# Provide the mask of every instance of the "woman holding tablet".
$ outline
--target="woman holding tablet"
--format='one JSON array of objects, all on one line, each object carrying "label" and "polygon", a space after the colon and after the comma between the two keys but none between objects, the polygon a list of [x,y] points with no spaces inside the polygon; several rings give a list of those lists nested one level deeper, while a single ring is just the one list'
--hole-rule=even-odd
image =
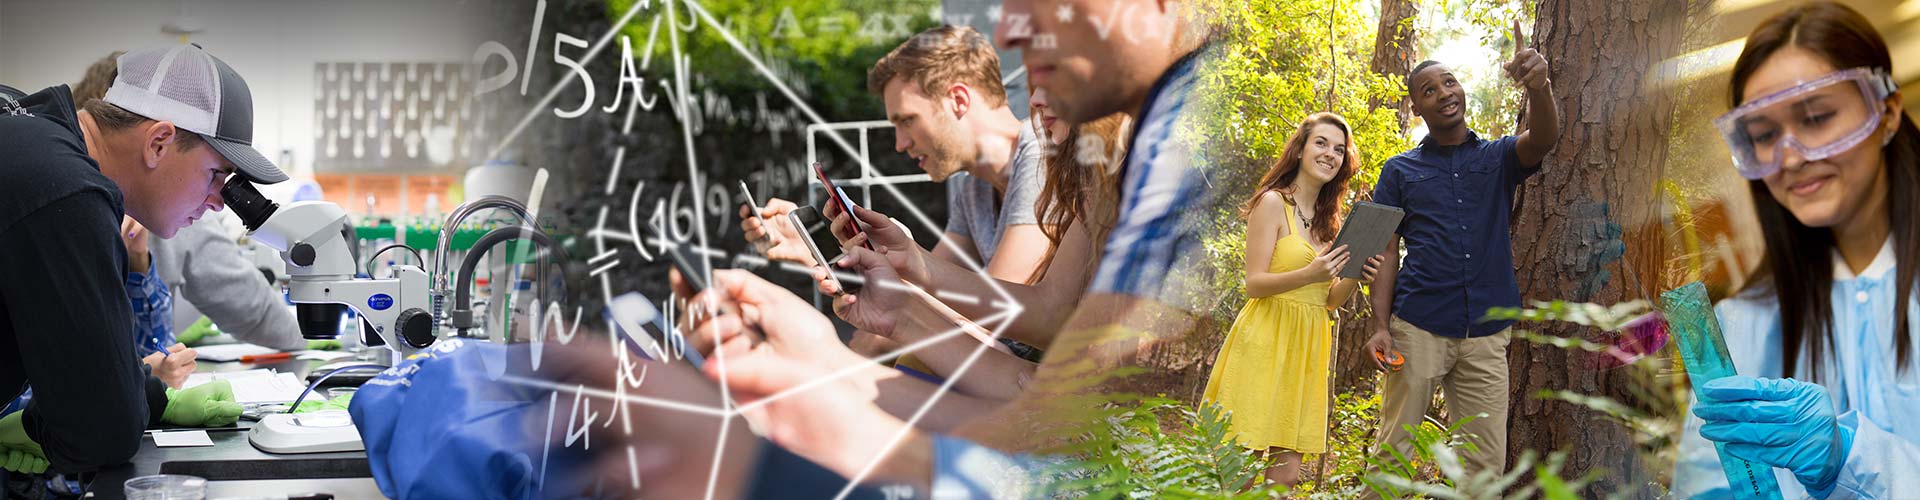
[{"label": "woman holding tablet", "polygon": [[[1231,412],[1232,429],[1241,444],[1278,458],[1276,464],[1266,471],[1266,479],[1289,487],[1299,482],[1302,453],[1325,453],[1328,425],[1327,392],[1333,328],[1327,312],[1345,302],[1359,282],[1334,276],[1352,258],[1346,248],[1329,248],[1339,231],[1341,204],[1348,194],[1347,183],[1359,165],[1348,124],[1336,114],[1320,113],[1305,118],[1290,139],[1279,162],[1263,177],[1247,206],[1246,291],[1249,300],[1235,321],[1217,357],[1203,396]],[[1382,261],[1378,256],[1368,259],[1363,280],[1369,280]]]}]

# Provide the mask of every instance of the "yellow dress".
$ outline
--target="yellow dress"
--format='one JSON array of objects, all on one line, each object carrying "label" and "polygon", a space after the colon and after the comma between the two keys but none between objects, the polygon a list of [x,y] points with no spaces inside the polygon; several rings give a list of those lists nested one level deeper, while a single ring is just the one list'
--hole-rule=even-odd
[{"label": "yellow dress", "polygon": [[[1333,327],[1325,305],[1329,296],[1331,281],[1314,283],[1276,295],[1250,299],[1239,314],[1218,354],[1204,393],[1205,400],[1218,403],[1231,414],[1232,431],[1241,445],[1254,449],[1276,447],[1306,453],[1325,453],[1328,430],[1328,383]],[[1306,267],[1318,253],[1297,228],[1276,242],[1268,268],[1272,272],[1284,272]],[[1293,207],[1286,206],[1286,221],[1293,227]]]}]

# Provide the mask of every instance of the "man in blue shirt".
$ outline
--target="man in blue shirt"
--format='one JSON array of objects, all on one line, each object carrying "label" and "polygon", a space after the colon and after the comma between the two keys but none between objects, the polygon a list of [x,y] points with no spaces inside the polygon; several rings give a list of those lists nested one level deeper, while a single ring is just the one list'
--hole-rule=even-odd
[{"label": "man in blue shirt", "polygon": [[[1515,191],[1523,180],[1536,172],[1559,135],[1546,60],[1532,48],[1522,48],[1502,69],[1527,91],[1525,129],[1517,135],[1486,141],[1467,128],[1464,118],[1466,91],[1447,66],[1431,61],[1420,62],[1409,75],[1407,85],[1413,110],[1424,120],[1430,131],[1418,147],[1387,160],[1374,191],[1374,202],[1401,208],[1407,212],[1387,253],[1389,259],[1373,281],[1374,334],[1367,344],[1370,351],[1383,355],[1396,351],[1405,359],[1404,365],[1383,377],[1382,422],[1374,453],[1389,461],[1388,444],[1412,457],[1406,425],[1420,425],[1437,387],[1444,389],[1449,412],[1455,419],[1481,415],[1461,428],[1473,438],[1478,450],[1463,454],[1470,469],[1504,471],[1509,393],[1505,330],[1512,322],[1479,322],[1489,308],[1519,306],[1519,293],[1513,269],[1509,224]],[[1407,250],[1403,266],[1398,247],[1404,241]]]}]

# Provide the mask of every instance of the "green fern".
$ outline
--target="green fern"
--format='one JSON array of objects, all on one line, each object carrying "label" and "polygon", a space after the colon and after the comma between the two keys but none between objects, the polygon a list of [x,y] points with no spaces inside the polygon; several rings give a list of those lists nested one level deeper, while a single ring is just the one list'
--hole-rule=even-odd
[{"label": "green fern", "polygon": [[1262,481],[1261,474],[1270,464],[1266,459],[1234,442],[1227,413],[1214,403],[1196,409],[1167,398],[1146,398],[1130,404],[1113,403],[1104,408],[1104,425],[1089,432],[1072,448],[1080,451],[1076,458],[1049,471],[1047,496],[1083,498],[1226,498],[1249,499],[1278,497],[1276,490]]}]

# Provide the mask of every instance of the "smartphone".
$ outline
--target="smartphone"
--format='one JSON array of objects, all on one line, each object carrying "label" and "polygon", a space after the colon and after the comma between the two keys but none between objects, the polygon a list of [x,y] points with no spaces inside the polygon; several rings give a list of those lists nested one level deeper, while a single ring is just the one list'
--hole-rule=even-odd
[{"label": "smartphone", "polygon": [[707,289],[709,274],[705,271],[711,268],[710,264],[703,255],[694,255],[691,247],[686,244],[679,244],[666,249],[671,262],[691,288],[693,293],[697,294]]},{"label": "smartphone", "polygon": [[687,360],[696,369],[701,368],[704,360],[666,319],[647,297],[636,292],[628,292],[611,300],[602,313],[603,318],[611,320],[627,346],[654,361],[670,362],[677,359]]},{"label": "smartphone", "polygon": [[825,249],[835,249],[837,259],[839,243],[831,233],[830,225],[817,209],[810,206],[802,206],[787,214],[791,223],[806,235],[802,240],[809,249],[817,264],[827,271],[828,280],[832,281],[836,287],[844,292],[847,288],[835,278],[831,266],[832,262],[825,253]]},{"label": "smartphone", "polygon": [[[843,189],[832,183],[831,179],[826,175],[821,162],[814,162],[813,168],[818,178],[828,193],[829,203],[833,203],[838,209],[854,220],[851,225],[852,236],[857,236],[863,233],[858,220],[854,215],[853,209],[856,205]],[[873,249],[872,242],[863,242],[863,246],[870,250]]]},{"label": "smartphone", "polygon": [[762,212],[762,208],[757,201],[749,189],[747,184],[744,180],[739,182],[739,187],[744,200],[748,207],[752,210],[753,216],[760,217]]}]

